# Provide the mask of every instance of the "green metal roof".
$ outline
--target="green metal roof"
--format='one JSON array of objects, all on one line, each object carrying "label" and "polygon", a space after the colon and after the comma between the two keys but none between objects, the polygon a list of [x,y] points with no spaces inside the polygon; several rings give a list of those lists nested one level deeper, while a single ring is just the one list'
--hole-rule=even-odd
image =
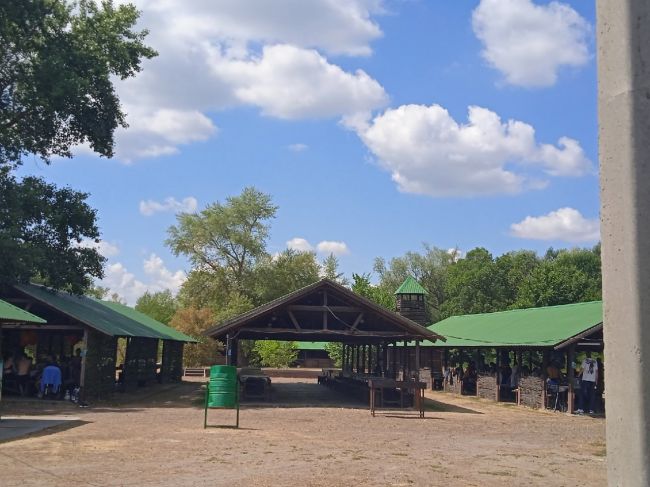
[{"label": "green metal roof", "polygon": [[408,276],[405,280],[394,293],[395,295],[400,294],[419,294],[428,295],[428,293],[412,276]]},{"label": "green metal roof", "polygon": [[60,312],[68,315],[90,327],[110,336],[137,337],[176,340],[167,331],[163,332],[157,327],[153,327],[149,324],[133,319],[122,313],[116,311],[100,300],[86,296],[74,295],[66,292],[53,290],[44,286],[31,284],[14,285],[16,289]]},{"label": "green metal roof", "polygon": [[0,300],[0,322],[14,322],[21,323],[23,322],[38,323],[45,324],[46,320],[2,300]]},{"label": "green metal roof", "polygon": [[106,301],[101,301],[102,304],[125,316],[157,331],[162,334],[167,336],[167,339],[188,342],[195,342],[197,340],[187,335],[154,319],[149,316],[121,303]]},{"label": "green metal roof", "polygon": [[326,346],[328,342],[296,342],[297,348],[300,350],[326,350],[325,346]]},{"label": "green metal roof", "polygon": [[470,347],[548,347],[553,346],[582,333],[603,322],[602,301],[573,304],[515,310],[482,314],[466,315],[451,317],[429,326],[429,329],[447,338],[445,344],[426,342],[422,345],[450,348]]}]

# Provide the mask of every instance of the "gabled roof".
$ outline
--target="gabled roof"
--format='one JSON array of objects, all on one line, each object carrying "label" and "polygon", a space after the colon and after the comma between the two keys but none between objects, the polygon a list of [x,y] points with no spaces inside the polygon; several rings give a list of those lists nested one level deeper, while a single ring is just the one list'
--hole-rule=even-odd
[{"label": "gabled roof", "polygon": [[138,337],[185,341],[172,337],[174,330],[160,323],[159,325],[167,329],[163,331],[161,328],[152,326],[148,323],[136,320],[108,306],[100,300],[86,296],[75,295],[62,291],[57,291],[40,285],[28,284],[17,284],[14,288],[47,306],[61,313],[65,314],[86,325],[106,335],[124,337]]},{"label": "gabled roof", "polygon": [[405,280],[394,293],[395,295],[402,294],[417,294],[428,295],[427,290],[420,285],[412,276],[408,276]]},{"label": "gabled roof", "polygon": [[0,323],[22,323],[26,322],[31,323],[39,323],[43,324],[47,321],[14,305],[0,299]]},{"label": "gabled roof", "polygon": [[432,345],[453,348],[466,347],[470,348],[491,347],[554,347],[575,337],[582,336],[591,330],[597,331],[603,320],[602,301],[534,308],[521,309],[499,312],[457,316],[448,318],[430,326],[430,329],[447,337],[447,343]]},{"label": "gabled roof", "polygon": [[[433,341],[445,339],[439,334],[428,329],[355,293],[334,281],[323,279],[304,287],[224,322],[220,323],[206,331],[204,335],[216,338],[222,338],[229,334],[238,334],[239,338],[263,339],[268,338],[297,341],[340,341],[357,340],[378,341],[427,339]],[[316,302],[322,294],[328,293],[340,304]],[[329,320],[330,325],[327,329],[314,322],[314,318],[323,321]]]},{"label": "gabled roof", "polygon": [[197,340],[163,323],[156,320],[145,314],[140,312],[135,309],[120,303],[102,300],[102,304],[127,317],[155,330],[166,337],[165,339],[187,342],[197,342]]}]

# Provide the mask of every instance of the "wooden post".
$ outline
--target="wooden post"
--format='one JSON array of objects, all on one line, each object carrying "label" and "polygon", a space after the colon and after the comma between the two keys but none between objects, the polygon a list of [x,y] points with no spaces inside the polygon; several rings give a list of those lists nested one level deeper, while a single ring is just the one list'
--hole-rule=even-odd
[{"label": "wooden post", "polygon": [[415,350],[415,368],[417,376],[419,382],[420,364],[420,341],[416,339]]},{"label": "wooden post", "polygon": [[543,407],[546,408],[547,400],[547,388],[546,384],[548,376],[547,370],[549,363],[549,350],[545,349],[543,352],[542,368],[543,390],[542,395],[542,399]]},{"label": "wooden post", "polygon": [[567,359],[567,374],[568,384],[567,413],[572,414],[574,410],[575,401],[574,394],[574,386],[575,370],[574,366],[575,356],[575,345],[571,345],[568,350]]},{"label": "wooden post", "polygon": [[496,376],[496,402],[500,402],[500,397],[501,375],[501,350],[497,348],[496,351],[496,365],[497,369]]},{"label": "wooden post", "polygon": [[88,341],[88,329],[85,327],[82,342],[82,356],[80,376],[80,397],[82,401],[86,402],[86,392],[85,387],[86,379],[87,363]]}]

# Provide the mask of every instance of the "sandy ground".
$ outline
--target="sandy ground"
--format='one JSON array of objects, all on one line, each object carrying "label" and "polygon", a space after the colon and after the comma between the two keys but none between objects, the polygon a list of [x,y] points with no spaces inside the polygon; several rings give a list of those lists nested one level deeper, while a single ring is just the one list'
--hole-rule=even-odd
[{"label": "sandy ground", "polygon": [[[471,398],[460,398],[442,393],[428,393],[426,419],[417,419],[416,413],[384,412],[372,419],[366,407],[312,382],[274,378],[274,402],[286,403],[286,407],[250,406],[242,408],[240,429],[212,428],[204,430],[200,383],[190,382],[164,388],[126,403],[101,404],[84,410],[64,404],[4,403],[4,413],[75,414],[81,421],[51,429],[37,435],[0,444],[0,484],[4,486],[221,486],[404,486],[463,486],[522,485],[533,486],[606,485],[605,475],[604,420],[528,409]],[[210,410],[210,423],[234,423],[234,411]],[[300,404],[322,404],[318,407],[304,407]]]}]

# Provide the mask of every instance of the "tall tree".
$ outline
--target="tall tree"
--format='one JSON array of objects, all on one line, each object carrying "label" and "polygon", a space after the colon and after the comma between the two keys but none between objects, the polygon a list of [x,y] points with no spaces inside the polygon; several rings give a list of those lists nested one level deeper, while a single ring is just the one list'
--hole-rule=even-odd
[{"label": "tall tree", "polygon": [[171,320],[178,308],[178,302],[169,290],[152,293],[148,291],[143,295],[139,297],[135,305],[135,309],[164,324],[169,324]]},{"label": "tall tree", "polygon": [[111,157],[113,153],[115,128],[127,125],[113,83],[115,78],[125,79],[134,76],[140,69],[141,59],[156,56],[155,52],[143,44],[147,32],[133,30],[139,14],[133,5],[113,6],[111,1],[78,0],[74,2],[62,0],[43,0],[11,1],[0,2],[0,166],[17,166],[25,154],[37,154],[47,163],[52,155],[71,157],[71,147],[85,142],[101,156]]},{"label": "tall tree", "polygon": [[59,188],[38,178],[28,176],[19,182],[6,170],[0,169],[0,284],[8,284],[36,279],[50,286],[80,293],[91,286],[93,278],[103,278],[103,264],[105,260],[96,249],[81,244],[86,241],[96,241],[100,238],[96,220],[96,211],[89,206],[86,201],[88,194],[75,191],[69,188]]},{"label": "tall tree", "polygon": [[353,272],[353,282],[351,288],[353,292],[370,300],[389,310],[394,311],[396,307],[396,303],[395,296],[384,287],[372,285],[370,281],[370,275],[366,274],[360,275]]},{"label": "tall tree", "polygon": [[442,312],[444,317],[455,315],[491,312],[506,309],[509,304],[507,297],[507,280],[504,273],[497,265],[491,254],[485,248],[477,248],[468,252],[464,258],[459,260],[449,267],[445,287],[446,299],[442,307]]},{"label": "tall tree", "polygon": [[244,189],[240,196],[228,197],[224,204],[218,202],[208,206],[198,214],[182,213],[177,216],[177,225],[168,228],[168,238],[166,242],[175,255],[183,255],[189,258],[195,269],[215,274],[229,290],[246,294],[251,294],[246,282],[256,263],[266,255],[266,243],[269,233],[269,220],[275,217],[277,207],[272,203],[271,196],[250,187]]},{"label": "tall tree", "polygon": [[321,266],[321,275],[325,278],[329,279],[338,283],[344,286],[349,286],[349,280],[345,277],[343,272],[339,272],[339,261],[337,257],[332,253],[324,259]]},{"label": "tall tree", "polygon": [[314,254],[310,252],[300,252],[288,249],[274,256],[268,256],[261,259],[253,270],[255,297],[255,304],[259,305],[275,299],[319,280],[319,272],[320,268]]},{"label": "tall tree", "polygon": [[521,284],[519,295],[515,306],[519,308],[557,305],[596,300],[602,299],[602,285],[600,251],[599,245],[591,249],[578,249],[547,252],[544,259]]}]

